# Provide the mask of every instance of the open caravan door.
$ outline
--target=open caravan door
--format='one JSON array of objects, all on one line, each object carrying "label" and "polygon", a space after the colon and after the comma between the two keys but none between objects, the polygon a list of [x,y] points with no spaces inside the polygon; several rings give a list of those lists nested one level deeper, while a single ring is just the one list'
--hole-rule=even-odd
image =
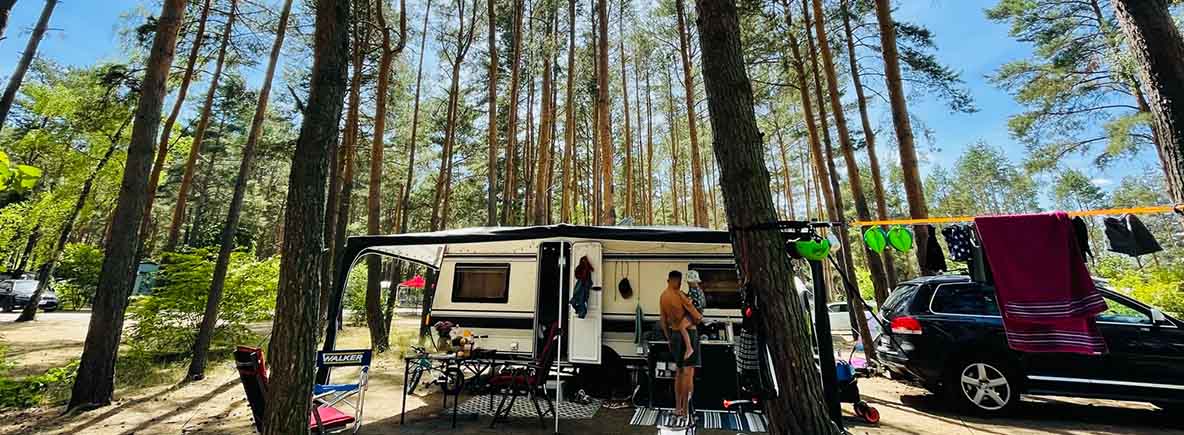
[{"label": "open caravan door", "polygon": [[603,282],[602,245],[598,242],[577,242],[572,244],[572,255],[569,280],[571,284],[573,299],[580,296],[581,283],[576,276],[576,271],[581,263],[581,259],[586,257],[593,269],[590,274],[591,286],[587,293],[586,313],[581,317],[574,305],[568,312],[568,323],[569,327],[568,338],[569,347],[568,352],[569,361],[575,363],[597,364],[601,363],[603,303]]}]

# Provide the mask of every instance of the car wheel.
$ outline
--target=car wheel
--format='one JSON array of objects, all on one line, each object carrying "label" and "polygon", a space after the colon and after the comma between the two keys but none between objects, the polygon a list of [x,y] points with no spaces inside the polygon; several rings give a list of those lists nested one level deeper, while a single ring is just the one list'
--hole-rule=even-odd
[{"label": "car wheel", "polygon": [[944,385],[947,398],[969,411],[987,416],[1003,414],[1010,410],[1019,400],[1019,391],[1016,384],[1017,378],[1006,365],[994,360],[973,358],[952,366]]}]

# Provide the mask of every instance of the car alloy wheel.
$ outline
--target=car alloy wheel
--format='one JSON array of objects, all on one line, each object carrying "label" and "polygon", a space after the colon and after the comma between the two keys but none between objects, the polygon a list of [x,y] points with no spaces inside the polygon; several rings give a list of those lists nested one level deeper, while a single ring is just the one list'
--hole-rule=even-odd
[{"label": "car alloy wheel", "polygon": [[967,365],[960,374],[960,388],[965,398],[973,405],[987,411],[997,411],[1007,406],[1012,398],[1012,388],[1007,378],[1002,371],[988,364],[979,362]]}]

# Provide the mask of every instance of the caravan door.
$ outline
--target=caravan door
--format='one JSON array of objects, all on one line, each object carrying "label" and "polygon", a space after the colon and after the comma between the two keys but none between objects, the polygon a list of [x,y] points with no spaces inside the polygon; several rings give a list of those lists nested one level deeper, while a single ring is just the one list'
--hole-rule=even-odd
[{"label": "caravan door", "polygon": [[578,283],[575,273],[580,264],[582,258],[587,258],[593,269],[591,273],[591,288],[588,293],[586,314],[581,318],[575,309],[568,310],[568,323],[569,327],[568,338],[569,347],[568,356],[570,362],[596,364],[601,363],[603,303],[603,282],[602,245],[598,242],[577,242],[572,245],[571,253],[570,280],[572,284],[572,295],[576,297],[576,290]]}]

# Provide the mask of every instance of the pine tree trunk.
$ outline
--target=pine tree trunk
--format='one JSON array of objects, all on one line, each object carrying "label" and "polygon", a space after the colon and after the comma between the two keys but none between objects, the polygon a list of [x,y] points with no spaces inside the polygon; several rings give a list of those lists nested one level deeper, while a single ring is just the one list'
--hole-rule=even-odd
[{"label": "pine tree trunk", "polygon": [[655,224],[654,217],[654,200],[656,196],[656,192],[654,186],[654,169],[653,160],[654,152],[653,122],[651,88],[651,72],[652,68],[648,67],[645,70],[645,86],[646,90],[645,94],[646,108],[646,168],[645,173],[646,197],[646,223],[650,225]]},{"label": "pine tree trunk", "polygon": [[504,184],[503,195],[502,222],[508,224],[515,224],[514,204],[517,200],[516,171],[517,164],[515,161],[517,152],[518,116],[518,104],[520,99],[522,43],[522,27],[524,16],[524,0],[514,0],[514,24],[512,36],[511,76],[506,138],[507,142],[507,155],[505,159],[505,171],[506,180]]},{"label": "pine tree trunk", "polygon": [[469,11],[472,15],[466,28],[465,5],[464,0],[457,0],[458,25],[457,29],[455,51],[451,60],[451,84],[449,89],[444,141],[441,160],[441,170],[437,182],[431,223],[431,231],[446,229],[449,215],[449,201],[451,189],[453,156],[456,138],[455,129],[459,111],[460,88],[459,84],[461,66],[475,35],[476,0]]},{"label": "pine tree trunk", "polygon": [[37,278],[38,284],[15,322],[22,322],[34,320],[42,296],[48,287],[66,246],[73,232],[77,218],[85,204],[93,187],[94,181],[110,159],[120,143],[124,130],[131,121],[129,117],[114,135],[108,148],[84,182],[73,208],[68,212],[59,232],[59,237],[50,254],[50,259],[42,267]]},{"label": "pine tree trunk", "polygon": [[1167,0],[1116,0],[1114,3],[1121,27],[1136,57],[1145,92],[1145,96],[1152,113],[1152,126],[1159,138],[1159,152],[1164,164],[1168,189],[1173,202],[1184,203],[1184,42],[1168,8]]},{"label": "pine tree trunk", "polygon": [[667,121],[670,132],[670,140],[669,147],[671,159],[670,174],[670,179],[671,189],[670,193],[672,218],[675,226],[683,223],[680,211],[680,185],[681,173],[679,170],[679,143],[678,122],[676,119],[676,111],[672,89],[673,78],[668,69],[663,68],[666,72],[666,82],[667,106],[668,110]]},{"label": "pine tree trunk", "polygon": [[181,183],[178,188],[178,194],[164,249],[166,251],[174,251],[179,241],[181,228],[185,220],[189,192],[191,189],[198,159],[209,124],[213,104],[218,91],[219,82],[223,72],[227,53],[237,14],[236,8],[238,0],[230,0],[230,10],[227,16],[227,22],[223,31],[217,61],[200,117],[198,125],[195,130],[191,149],[187,159]]},{"label": "pine tree trunk", "polygon": [[621,1],[621,10],[618,16],[618,31],[619,35],[618,44],[620,63],[622,98],[624,129],[623,146],[625,150],[624,170],[625,174],[625,206],[624,215],[628,218],[635,218],[633,176],[633,162],[632,129],[629,104],[628,81],[626,71],[627,60],[624,48],[624,14],[623,9],[627,6]]},{"label": "pine tree trunk", "polygon": [[195,342],[187,379],[198,380],[204,378],[209,348],[217,322],[221,300],[230,263],[231,254],[235,246],[235,240],[247,186],[258,142],[262,134],[263,124],[266,118],[268,102],[279,56],[282,50],[291,9],[292,0],[286,0],[281,11],[276,34],[247,140],[244,146],[228,214],[220,236],[220,247],[214,269],[205,309]]},{"label": "pine tree trunk", "polygon": [[[889,0],[875,0],[881,43],[881,48],[885,66],[885,79],[898,145],[901,166],[904,177],[904,185],[911,218],[923,219],[928,217],[928,211],[918,164],[914,136],[911,126],[905,94],[903,89],[901,70],[895,32],[895,23],[891,16],[891,7]],[[928,227],[924,225],[915,225],[914,229],[917,245],[915,251],[919,265],[924,263],[924,254],[927,249]],[[928,273],[923,266],[922,273]]]},{"label": "pine tree trunk", "polygon": [[147,181],[153,157],[153,147],[157,138],[168,73],[173,59],[178,32],[186,6],[186,0],[166,0],[163,4],[151,50],[145,65],[145,78],[141,81],[140,96],[135,115],[119,196],[111,222],[111,234],[105,244],[104,257],[83,352],[67,408],[71,410],[110,405],[114,388],[115,363],[122,334],[124,317],[136,270],[135,258],[139,245],[138,227],[146,203]]},{"label": "pine tree trunk", "polygon": [[703,183],[703,172],[698,137],[697,117],[695,107],[694,92],[695,88],[689,49],[690,42],[686,27],[684,0],[675,0],[677,20],[677,28],[679,35],[679,50],[682,66],[685,103],[687,108],[688,130],[690,145],[690,152],[692,196],[692,221],[694,226],[707,227],[707,208]]},{"label": "pine tree trunk", "polygon": [[[704,80],[714,141],[714,151],[721,170],[721,182],[730,228],[743,228],[775,221],[777,216],[769,186],[770,177],[764,162],[764,145],[756,120],[751,86],[744,62],[740,38],[740,27],[734,1],[700,0],[697,5]],[[831,421],[824,403],[820,380],[812,356],[809,314],[804,313],[796,292],[788,291],[784,284],[793,278],[781,233],[773,229],[766,230],[730,231],[734,246],[738,247],[737,262],[742,279],[759,291],[762,303],[760,320],[765,331],[770,358],[780,366],[774,373],[783,396],[765,401],[765,409],[769,416],[770,433],[837,434],[841,432]]]},{"label": "pine tree trunk", "polygon": [[779,145],[782,168],[782,176],[784,183],[783,187],[784,193],[787,203],[788,213],[787,213],[789,220],[796,220],[795,205],[792,189],[792,183],[790,177],[788,157],[788,153],[782,132],[779,128],[777,131],[777,137]]},{"label": "pine tree trunk", "polygon": [[[146,243],[151,227],[153,205],[171,144],[172,131],[183,107],[191,84],[204,40],[206,26],[211,8],[211,0],[205,0],[198,22],[193,44],[188,55],[185,72],[182,77],[172,109],[162,128],[159,142],[149,180],[147,205],[140,226],[140,237],[142,242]],[[141,258],[149,253],[141,249]]]},{"label": "pine tree trunk", "polygon": [[[848,183],[853,197],[858,218],[865,221],[871,219],[870,212],[865,198],[860,174],[838,88],[837,74],[826,29],[822,19],[824,15],[821,0],[813,0],[814,22],[824,66],[828,92],[840,140],[841,149],[848,176]],[[848,262],[848,271],[852,294],[848,294],[847,300],[850,312],[855,313],[855,322],[864,344],[864,351],[869,359],[876,360],[875,348],[867,324],[864,302],[858,290],[856,278],[852,272],[855,266],[851,263],[851,251],[855,249],[849,241],[849,230],[840,227],[839,232],[844,244],[845,257]],[[872,279],[875,294],[887,294],[887,283],[880,257],[864,243],[859,243],[863,248]]]},{"label": "pine tree trunk", "polygon": [[[426,46],[431,5],[431,0],[428,0],[426,4],[422,29],[416,80],[412,119],[410,140],[408,144],[408,165],[407,174],[399,202],[401,210],[398,233],[406,233],[409,227],[410,213],[410,193],[414,186],[415,165],[417,145],[423,72],[423,63]],[[512,157],[513,153],[512,139],[507,144],[507,161]],[[507,185],[509,181],[510,174],[507,173]],[[503,204],[503,211],[507,208]]]},{"label": "pine tree trunk", "polygon": [[[45,4],[36,25],[18,62],[0,99],[0,130],[2,130],[20,87],[31,63],[36,56],[38,47],[48,28],[49,20],[59,0],[46,0]],[[3,14],[5,22],[7,22],[8,11],[4,9]],[[11,3],[8,8],[12,8]]]},{"label": "pine tree trunk", "polygon": [[562,223],[572,223],[573,219],[576,193],[575,178],[573,172],[575,151],[576,129],[574,113],[574,98],[575,56],[576,46],[575,42],[576,26],[575,0],[568,0],[568,19],[569,27],[568,32],[564,124],[564,145],[562,169],[561,217]]},{"label": "pine tree trunk", "polygon": [[[850,13],[847,6],[847,1],[843,0],[842,7],[843,26],[847,48],[848,60],[851,71],[852,86],[855,90],[866,145],[876,204],[877,219],[882,220],[888,219],[885,195],[878,155],[876,149],[876,141],[875,132],[871,125],[868,107],[861,79],[854,38],[850,22]],[[883,262],[887,284],[887,291],[880,293],[878,287],[875,295],[878,306],[882,306],[890,290],[896,286],[898,280],[891,251],[886,250],[881,253]]]},{"label": "pine tree trunk", "polygon": [[498,141],[497,120],[498,57],[496,43],[496,20],[497,14],[494,0],[486,0],[487,18],[487,38],[489,55],[488,80],[488,118],[487,139],[488,143],[487,156],[487,201],[486,208],[487,214],[486,225],[491,227],[497,225],[497,185],[498,181],[497,172]]},{"label": "pine tree trunk", "polygon": [[598,19],[597,57],[598,67],[596,104],[598,137],[600,149],[600,177],[603,190],[599,225],[615,225],[616,219],[614,196],[613,171],[614,163],[614,149],[611,136],[608,68],[609,63],[608,44],[608,23],[607,0],[597,0],[596,4]]},{"label": "pine tree trunk", "polygon": [[4,41],[10,15],[11,9],[14,7],[16,0],[0,0],[0,41]]},{"label": "pine tree trunk", "polygon": [[315,362],[315,350],[320,334],[318,327],[319,299],[317,292],[319,262],[328,261],[322,253],[324,239],[320,232],[307,230],[324,227],[328,152],[338,140],[338,128],[343,108],[349,51],[350,0],[317,2],[314,54],[310,92],[292,163],[285,211],[284,228],[299,230],[285,232],[283,239],[280,280],[270,348],[268,364],[272,371],[266,396],[265,435],[293,434],[307,432]]},{"label": "pine tree trunk", "polygon": [[552,17],[555,7],[551,4],[544,13],[547,21],[544,32],[543,67],[542,89],[540,95],[540,119],[537,149],[536,168],[534,172],[534,184],[533,207],[531,211],[533,223],[543,225],[550,223],[548,194],[550,189],[550,181],[548,175],[552,166],[553,126],[555,115],[553,92],[553,58],[550,52],[554,44],[554,36],[555,32]]}]

